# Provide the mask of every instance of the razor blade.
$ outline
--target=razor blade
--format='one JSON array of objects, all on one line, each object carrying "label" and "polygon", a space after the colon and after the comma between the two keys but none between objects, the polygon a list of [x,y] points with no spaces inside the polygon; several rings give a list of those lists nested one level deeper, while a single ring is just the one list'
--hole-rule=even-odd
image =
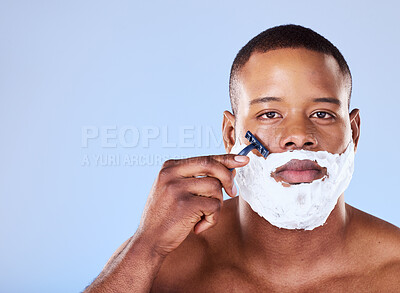
[{"label": "razor blade", "polygon": [[[247,131],[245,137],[250,143],[250,144],[246,146],[243,150],[238,153],[238,155],[246,155],[251,151],[254,149],[255,149],[265,158],[268,156],[269,152],[265,146],[263,146],[261,142],[249,131]],[[234,169],[235,168],[231,168],[230,171],[233,171]]]}]

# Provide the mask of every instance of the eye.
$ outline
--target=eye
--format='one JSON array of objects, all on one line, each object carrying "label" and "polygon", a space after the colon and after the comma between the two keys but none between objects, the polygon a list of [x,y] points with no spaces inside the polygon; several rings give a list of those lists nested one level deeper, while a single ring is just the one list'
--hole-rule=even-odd
[{"label": "eye", "polygon": [[312,118],[326,119],[333,118],[333,115],[330,114],[326,112],[322,111],[318,111],[311,115]]},{"label": "eye", "polygon": [[282,117],[279,113],[271,111],[272,112],[267,112],[262,114],[259,116],[257,117],[264,119],[266,118],[267,119],[281,118]]}]

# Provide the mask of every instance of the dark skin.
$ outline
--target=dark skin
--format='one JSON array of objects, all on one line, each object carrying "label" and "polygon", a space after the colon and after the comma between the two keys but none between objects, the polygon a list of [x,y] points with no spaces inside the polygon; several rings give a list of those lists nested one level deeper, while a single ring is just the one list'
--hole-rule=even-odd
[{"label": "dark skin", "polygon": [[[135,235],[120,247],[87,292],[318,292],[400,292],[400,229],[386,222],[347,205],[342,194],[325,224],[311,231],[279,229],[254,212],[246,202],[232,190],[235,172],[231,173],[228,168],[244,166],[248,161],[247,156],[239,163],[232,154],[170,161],[165,164],[153,186],[138,230]],[[292,149],[323,150],[333,153],[343,153],[351,139],[357,148],[360,126],[359,109],[348,112],[348,83],[333,57],[304,49],[281,49],[263,53],[254,53],[241,71],[238,86],[240,96],[237,113],[224,112],[223,133],[225,149],[229,153],[237,138],[243,139],[246,130],[251,130],[271,152],[284,152]],[[222,202],[222,187],[232,198]],[[196,178],[201,175],[207,178]]]}]

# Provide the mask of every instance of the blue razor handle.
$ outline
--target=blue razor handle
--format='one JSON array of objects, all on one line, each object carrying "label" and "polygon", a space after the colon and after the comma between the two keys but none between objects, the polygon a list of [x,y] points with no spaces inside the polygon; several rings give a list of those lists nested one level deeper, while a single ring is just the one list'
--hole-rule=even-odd
[{"label": "blue razor handle", "polygon": [[[245,137],[250,143],[250,144],[246,146],[243,150],[238,153],[238,155],[247,155],[251,150],[256,149],[260,152],[261,155],[265,158],[268,156],[269,152],[266,147],[264,147],[260,141],[249,131],[247,131]],[[228,169],[233,172],[234,168],[233,168]]]}]

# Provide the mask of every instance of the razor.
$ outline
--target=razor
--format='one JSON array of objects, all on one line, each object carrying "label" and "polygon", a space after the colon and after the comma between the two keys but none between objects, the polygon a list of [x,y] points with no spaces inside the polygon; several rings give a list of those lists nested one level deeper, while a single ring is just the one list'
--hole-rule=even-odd
[{"label": "razor", "polygon": [[[249,131],[247,131],[245,137],[250,143],[250,144],[246,146],[243,150],[238,153],[238,155],[246,155],[251,151],[254,149],[255,149],[265,158],[268,156],[269,152],[265,146],[263,146],[261,142]],[[228,169],[233,172],[234,168],[233,168]]]}]

